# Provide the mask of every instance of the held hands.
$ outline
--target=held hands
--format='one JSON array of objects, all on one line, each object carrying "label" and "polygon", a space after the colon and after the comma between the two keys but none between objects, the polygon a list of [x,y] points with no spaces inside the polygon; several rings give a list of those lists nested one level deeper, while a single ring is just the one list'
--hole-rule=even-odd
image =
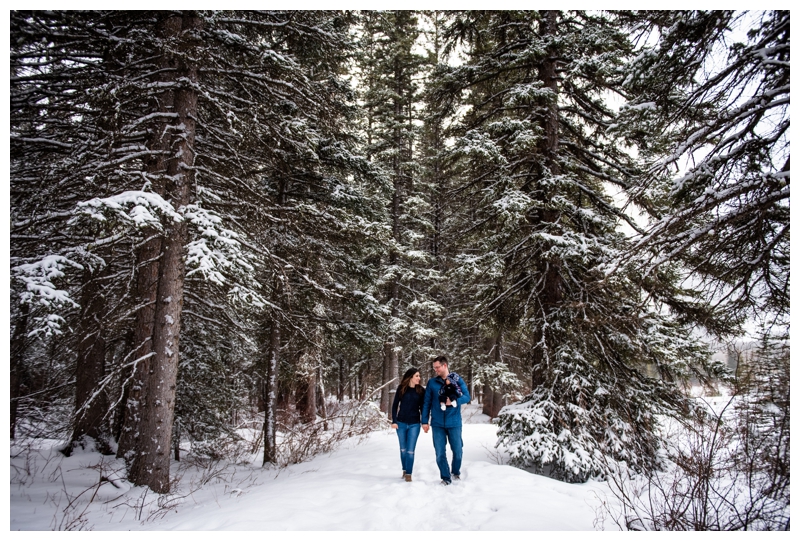
[{"label": "held hands", "polygon": [[429,429],[429,425],[428,424],[424,424],[423,423],[422,428],[424,432],[424,433],[428,433]]}]

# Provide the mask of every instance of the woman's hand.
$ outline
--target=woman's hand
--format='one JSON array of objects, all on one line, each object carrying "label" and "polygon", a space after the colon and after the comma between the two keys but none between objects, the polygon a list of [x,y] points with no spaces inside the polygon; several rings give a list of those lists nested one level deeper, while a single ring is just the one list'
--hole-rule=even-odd
[{"label": "woman's hand", "polygon": [[398,425],[396,423],[392,423],[391,426],[391,428],[396,429],[398,429]]}]

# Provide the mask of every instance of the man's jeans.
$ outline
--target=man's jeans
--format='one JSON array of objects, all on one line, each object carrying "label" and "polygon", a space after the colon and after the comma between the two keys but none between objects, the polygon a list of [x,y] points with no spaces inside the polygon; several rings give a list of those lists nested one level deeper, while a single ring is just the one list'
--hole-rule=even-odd
[{"label": "man's jeans", "polygon": [[[453,475],[460,475],[460,470],[462,459],[462,448],[463,444],[462,435],[462,427],[449,428],[431,427],[436,457],[436,461],[440,471],[440,475],[443,480],[451,481],[451,470]],[[448,467],[446,451],[446,443],[448,440],[453,454],[452,464],[452,468]]]},{"label": "man's jeans", "polygon": [[414,453],[418,437],[420,432],[421,424],[417,423],[412,424],[397,422],[398,427],[396,431],[399,439],[401,462],[403,470],[408,474],[412,473],[414,461]]}]

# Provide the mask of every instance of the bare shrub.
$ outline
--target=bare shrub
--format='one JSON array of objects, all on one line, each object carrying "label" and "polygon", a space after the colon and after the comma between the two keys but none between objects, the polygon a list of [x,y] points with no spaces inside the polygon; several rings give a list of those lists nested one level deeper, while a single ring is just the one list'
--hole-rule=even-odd
[{"label": "bare shrub", "polygon": [[[62,481],[62,491],[59,496],[50,498],[56,505],[57,510],[51,523],[53,530],[74,531],[91,530],[92,526],[89,522],[87,515],[90,508],[97,498],[100,488],[107,483],[118,489],[124,489],[123,479],[125,475],[124,466],[114,460],[101,459],[99,463],[89,466],[88,469],[95,471],[97,481],[82,490],[72,493],[65,483],[61,465],[57,467],[55,471]],[[65,505],[61,508],[60,501],[66,501]]]},{"label": "bare shrub", "polygon": [[620,529],[637,530],[763,530],[789,529],[789,487],[788,466],[781,472],[776,472],[776,459],[788,453],[788,430],[785,439],[776,439],[774,432],[753,429],[751,418],[747,413],[752,395],[743,397],[734,396],[728,399],[718,413],[708,407],[707,413],[678,426],[665,437],[664,459],[665,469],[634,475],[623,463],[609,463],[607,482],[619,508],[605,501],[602,512],[613,519]]},{"label": "bare shrub", "polygon": [[[12,440],[10,451],[11,451],[11,484],[18,484],[23,486],[30,485],[34,482],[37,475],[47,469],[51,461],[61,459],[52,453],[43,453],[36,444],[36,440],[29,438],[22,439]],[[20,465],[18,458],[24,460]]]},{"label": "bare shrub", "polygon": [[277,466],[282,467],[303,462],[319,454],[331,452],[348,439],[355,437],[360,439],[372,432],[387,427],[389,422],[376,404],[368,400],[359,401],[355,400],[338,401],[330,400],[326,407],[328,415],[324,418],[318,417],[314,422],[300,423],[298,413],[287,411],[278,415],[278,461]]},{"label": "bare shrub", "polygon": [[32,398],[22,398],[18,400],[16,439],[20,440],[33,439],[43,439],[66,440],[71,430],[73,398],[53,398],[49,400],[45,400],[38,397]]},{"label": "bare shrub", "polygon": [[482,446],[486,452],[487,456],[497,465],[509,465],[509,458],[506,452],[502,450],[495,447],[491,447],[483,443]]},{"label": "bare shrub", "polygon": [[242,437],[230,432],[225,432],[218,437],[212,440],[193,441],[191,444],[191,455],[197,460],[205,459],[212,462],[215,461],[228,460],[236,462],[240,461],[244,455],[249,454],[249,449],[248,442]]}]

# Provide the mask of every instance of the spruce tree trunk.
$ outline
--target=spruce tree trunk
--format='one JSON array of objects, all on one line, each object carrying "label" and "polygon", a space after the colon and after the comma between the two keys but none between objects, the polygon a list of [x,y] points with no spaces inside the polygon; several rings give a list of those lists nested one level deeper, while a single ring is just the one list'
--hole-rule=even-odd
[{"label": "spruce tree trunk", "polygon": [[[557,160],[558,149],[559,119],[557,100],[553,99],[549,104],[542,125],[544,136],[538,150],[544,157],[547,170],[542,172],[542,176],[555,176],[560,174],[560,166]],[[561,263],[556,257],[544,262],[544,288],[540,298],[545,320],[557,307],[562,299]],[[541,324],[534,332],[535,341],[532,356],[533,373],[532,378],[532,389],[540,385],[544,369],[545,351],[549,339]],[[548,55],[539,66],[538,77],[545,87],[551,89],[554,95],[558,96],[558,82],[556,68],[558,53],[551,45]],[[540,192],[544,210],[541,215],[541,221],[545,224],[556,224],[560,218],[560,212],[554,209],[551,200],[553,195],[548,188],[542,188]],[[540,35],[547,36],[556,33],[558,11],[544,11],[540,26]]]},{"label": "spruce tree trunk", "polygon": [[358,390],[359,394],[359,400],[364,401],[367,397],[367,383],[364,378],[365,367],[362,366],[359,370],[358,374],[357,385]]},{"label": "spruce tree trunk", "polygon": [[318,388],[316,396],[317,400],[317,410],[323,419],[323,430],[327,431],[328,429],[327,413],[325,401],[326,395],[322,368],[324,359],[320,359],[317,371],[317,376]]},{"label": "spruce tree trunk", "polygon": [[492,405],[490,417],[493,418],[497,417],[501,409],[506,405],[506,401],[504,393],[493,390]]},{"label": "spruce tree trunk", "polygon": [[[382,383],[385,384],[398,376],[398,365],[395,336],[393,335],[384,342],[383,355],[383,378]],[[388,415],[390,414],[390,407],[394,397],[393,395],[396,390],[394,385],[386,385],[381,391],[380,410]],[[391,315],[393,319],[398,315],[398,306],[399,285],[396,279],[393,279],[390,285],[389,292],[389,302],[391,306]],[[397,254],[393,252],[390,256],[390,265],[396,265],[398,260]]]},{"label": "spruce tree trunk", "polygon": [[175,423],[174,433],[173,437],[174,457],[174,461],[180,461],[180,449],[181,435],[182,429],[180,419],[177,419]]},{"label": "spruce tree trunk", "polygon": [[[558,105],[556,100],[551,101],[544,125],[545,136],[542,150],[546,158],[546,162],[550,175],[555,176],[561,174],[560,165],[557,158],[559,149],[559,118]],[[544,304],[547,313],[551,313],[562,300],[561,281],[561,264],[559,260],[551,260],[546,275]],[[542,63],[540,68],[539,77],[546,87],[550,88],[554,95],[558,96],[558,81],[556,67],[558,52],[551,46],[550,54]],[[558,11],[547,11],[542,26],[542,35],[556,34]],[[550,204],[544,214],[544,223],[555,224],[560,220],[560,212]],[[546,195],[546,203],[551,203],[553,194],[543,191]]]},{"label": "spruce tree trunk", "polygon": [[133,334],[133,348],[130,360],[135,361],[130,382],[127,386],[124,417],[118,443],[117,458],[124,458],[130,467],[136,459],[136,451],[140,435],[139,423],[141,419],[141,412],[147,400],[146,386],[153,354],[152,340],[158,280],[159,262],[162,240],[159,236],[144,242],[137,255],[136,298],[139,309],[136,315]]},{"label": "spruce tree trunk", "polygon": [[[394,342],[384,342],[384,362],[383,383],[386,383],[398,377],[398,367],[397,354]],[[391,415],[390,409],[393,401],[396,388],[396,384],[389,384],[382,388],[380,409],[390,417]]]},{"label": "spruce tree trunk", "polygon": [[[185,273],[183,250],[189,236],[186,221],[166,223],[159,272],[153,331],[153,355],[146,384],[147,398],[139,425],[141,434],[136,451],[138,455],[129,472],[129,478],[135,484],[149,486],[155,493],[169,492],[169,468],[179,353],[179,345]],[[172,156],[168,163],[166,193],[173,208],[179,209],[190,203],[190,196],[194,181],[194,147],[198,98],[196,89],[184,83],[175,91],[175,111],[178,115],[173,137]],[[174,81],[197,82],[197,65],[188,61],[197,45],[196,37],[191,34],[200,27],[201,21],[197,14],[185,13],[181,16],[171,16],[165,24],[173,35],[180,34],[181,57]]]},{"label": "spruce tree trunk", "polygon": [[347,396],[352,400],[358,398],[358,374],[350,375],[350,362],[346,360],[347,378]]},{"label": "spruce tree trunk", "polygon": [[[494,389],[493,388],[492,410],[491,418],[496,418],[499,412],[506,403],[505,400],[505,394]],[[498,364],[503,362],[502,353],[502,344],[503,334],[502,330],[499,330],[496,337],[495,356],[495,362]]]},{"label": "spruce tree trunk", "polygon": [[[262,465],[269,463],[278,464],[277,429],[277,412],[280,405],[286,412],[290,399],[283,390],[278,388],[278,370],[280,359],[282,325],[278,315],[274,314],[271,323],[264,392],[264,456]],[[272,302],[280,308],[284,291],[281,276],[275,275],[272,290]],[[282,207],[286,205],[287,180],[283,177],[279,177],[278,184],[277,204]],[[285,227],[282,223],[278,228],[279,234],[284,234]],[[284,216],[280,210],[278,216]]]},{"label": "spruce tree trunk", "polygon": [[303,377],[300,383],[301,387],[298,391],[298,399],[296,403],[297,409],[300,413],[301,418],[303,422],[307,423],[315,421],[317,416],[316,381],[316,366],[310,365],[316,360],[314,355],[310,355],[304,352],[303,367]]},{"label": "spruce tree trunk", "polygon": [[276,317],[272,322],[270,333],[270,338],[264,392],[265,415],[264,420],[264,455],[263,464],[271,463],[277,465],[277,445],[276,440],[277,428],[276,424],[278,403],[277,396],[277,373],[280,349],[281,323]]},{"label": "spruce tree trunk", "polygon": [[15,324],[10,346],[10,414],[10,438],[14,440],[16,426],[18,406],[18,399],[20,395],[22,363],[26,347],[25,341],[27,333],[27,324],[30,311],[30,307],[28,303],[24,303],[20,305],[20,314]]},{"label": "spruce tree trunk", "polygon": [[337,401],[343,401],[345,380],[344,375],[344,359],[340,356],[338,363],[338,371],[337,394]]},{"label": "spruce tree trunk", "polygon": [[[491,417],[492,415],[492,403],[494,395],[491,386],[488,381],[483,384],[483,396],[482,413]],[[496,357],[497,334],[493,337],[484,339],[484,343],[483,347],[487,357],[487,361],[491,361],[493,362]]]},{"label": "spruce tree trunk", "polygon": [[491,417],[492,417],[493,405],[493,400],[494,394],[491,387],[488,383],[484,383],[483,388],[483,396],[482,413]]},{"label": "spruce tree trunk", "polygon": [[303,422],[309,423],[316,421],[317,413],[317,405],[318,399],[317,395],[318,373],[320,372],[322,361],[322,329],[317,325],[312,332],[310,343],[302,354],[298,365],[298,371],[301,375],[301,387],[298,391],[298,395],[297,408],[300,413]]},{"label": "spruce tree trunk", "polygon": [[99,387],[105,375],[105,363],[106,347],[102,317],[105,303],[98,284],[98,276],[92,276],[90,269],[85,269],[83,277],[84,285],[80,303],[81,307],[78,334],[79,338],[77,349],[75,372],[75,405],[76,411],[71,442],[76,442],[83,436],[91,437],[99,443],[101,452],[107,451],[109,432],[108,422],[105,420],[108,406],[105,390],[100,391]]},{"label": "spruce tree trunk", "polygon": [[[405,156],[407,150],[404,144],[400,126],[405,120],[405,113],[402,100],[403,76],[403,68],[396,56],[394,62],[394,87],[396,94],[393,101],[393,118],[394,124],[392,142],[395,154],[392,158],[393,188],[390,213],[392,222],[392,234],[396,244],[402,244],[400,218],[402,209],[404,184],[402,165],[398,156]],[[398,364],[396,346],[396,337],[390,329],[390,337],[384,344],[384,361],[383,384],[387,383],[398,376]],[[391,307],[392,320],[399,315],[399,278],[395,275],[389,284],[388,303]],[[381,396],[380,409],[390,417],[390,409],[396,390],[395,385],[388,385],[382,389]],[[389,253],[389,266],[396,267],[400,262],[400,256],[394,248]]]},{"label": "spruce tree trunk", "polygon": [[[125,419],[125,414],[127,406],[127,402],[130,390],[130,377],[122,382],[121,397],[115,409],[113,423],[111,430],[111,434],[116,442],[120,441]],[[134,331],[132,327],[125,334],[123,341],[123,346],[122,350],[125,352],[133,352]],[[119,452],[117,455],[119,459]]]},{"label": "spruce tree trunk", "polygon": [[[137,458],[136,452],[141,435],[142,412],[148,400],[147,385],[151,372],[156,301],[159,281],[159,268],[163,245],[163,235],[155,229],[148,229],[145,233],[148,238],[137,250],[135,297],[139,308],[136,314],[133,337],[133,352],[129,359],[135,362],[127,392],[123,425],[119,437],[117,457],[125,459],[131,471]],[[158,195],[165,196],[165,180],[171,143],[170,125],[166,120],[155,125],[149,135],[148,148],[152,153],[145,164],[146,177],[150,183],[150,189]],[[173,70],[177,69],[177,63],[173,55],[164,52],[159,62],[161,73],[155,75],[151,81],[155,84],[169,84],[174,78]],[[173,113],[175,108],[175,89],[168,88],[157,97],[157,110],[162,113]],[[181,23],[179,17],[171,17],[159,25],[156,32],[165,39],[177,36],[180,31]]]},{"label": "spruce tree trunk", "polygon": [[[398,376],[398,367],[396,345],[396,338],[390,329],[390,337],[384,342],[383,361],[383,385]],[[395,183],[392,206],[393,235],[396,242],[400,242],[399,220],[400,206],[399,177],[395,174]],[[398,316],[399,292],[399,285],[397,277],[390,281],[388,293],[388,303],[391,307],[391,314],[392,320]],[[380,410],[390,416],[390,408],[394,397],[393,395],[396,390],[394,385],[386,385],[381,391]],[[393,249],[389,256],[389,265],[396,266],[399,262],[399,256]]]}]

